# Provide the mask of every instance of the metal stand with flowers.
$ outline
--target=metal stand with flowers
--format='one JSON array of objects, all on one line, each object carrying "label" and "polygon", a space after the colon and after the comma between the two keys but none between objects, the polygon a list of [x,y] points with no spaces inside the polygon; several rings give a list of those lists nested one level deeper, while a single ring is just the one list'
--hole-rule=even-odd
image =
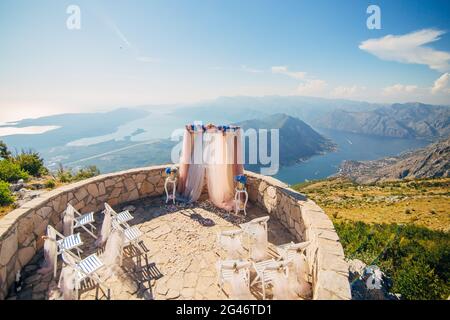
[{"label": "metal stand with flowers", "polygon": [[[239,175],[235,177],[235,181],[237,182],[237,185],[235,189],[235,214],[237,214],[242,211],[243,211],[245,216],[247,215],[246,208],[248,201],[248,195],[245,184],[246,186],[247,179],[245,175]],[[242,196],[244,197],[244,201],[241,200]]]},{"label": "metal stand with flowers", "polygon": [[[164,186],[166,194],[166,204],[171,200],[172,200],[174,205],[176,201],[176,186],[178,169],[175,167],[169,167],[167,168],[166,168],[165,172],[167,175]],[[169,190],[169,184],[173,185],[172,186],[172,192],[170,195]]]}]

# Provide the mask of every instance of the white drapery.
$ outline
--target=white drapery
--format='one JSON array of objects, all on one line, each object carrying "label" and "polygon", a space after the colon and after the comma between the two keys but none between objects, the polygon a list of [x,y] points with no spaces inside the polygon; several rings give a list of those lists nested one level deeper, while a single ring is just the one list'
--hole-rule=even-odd
[{"label": "white drapery", "polygon": [[202,193],[204,185],[206,180],[207,187],[210,200],[218,207],[230,211],[234,209],[234,176],[238,175],[243,173],[243,157],[241,135],[240,129],[236,130],[219,130],[215,127],[211,127],[207,129],[193,130],[186,128],[183,139],[183,146],[180,161],[180,176],[178,190],[189,202],[193,202],[197,201]]},{"label": "white drapery", "polygon": [[75,215],[74,208],[70,205],[68,205],[66,209],[65,214],[63,220],[63,233],[65,237],[69,236],[73,234],[73,230]]},{"label": "white drapery", "polygon": [[44,243],[44,262],[40,269],[39,268],[38,273],[42,274],[46,274],[54,271],[56,256],[57,256],[57,252],[56,233],[54,228],[49,227],[48,229],[47,227],[47,237]]},{"label": "white drapery", "polygon": [[106,244],[105,249],[101,256],[101,259],[104,263],[106,267],[104,276],[107,278],[114,275],[120,266],[122,252],[125,242],[125,236],[123,231],[118,229],[114,229],[109,236]]},{"label": "white drapery", "polygon": [[112,224],[112,218],[110,214],[107,210],[104,210],[104,217],[102,225],[99,236],[95,243],[97,247],[102,247],[106,242],[111,232]]}]

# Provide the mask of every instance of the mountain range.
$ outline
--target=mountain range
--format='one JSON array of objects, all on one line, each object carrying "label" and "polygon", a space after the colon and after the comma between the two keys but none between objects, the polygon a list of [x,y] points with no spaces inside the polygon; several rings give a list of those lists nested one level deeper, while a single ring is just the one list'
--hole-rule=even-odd
[{"label": "mountain range", "polygon": [[334,110],[315,122],[316,126],[335,130],[379,136],[401,138],[423,138],[434,139],[448,136],[450,133],[450,108],[446,106],[436,106],[417,103],[409,103],[405,104],[395,104],[378,108],[374,110],[357,112],[339,109]]},{"label": "mountain range", "polygon": [[450,134],[450,107],[428,105],[416,103],[385,105],[337,99],[330,99],[290,96],[277,96],[255,97],[237,96],[239,97],[223,97],[211,101],[186,105],[158,106],[143,106],[131,108],[123,108],[107,112],[95,113],[64,114],[33,119],[25,119],[13,124],[5,124],[0,127],[8,127],[23,128],[33,126],[53,126],[57,128],[40,134],[16,134],[0,137],[13,149],[33,149],[41,153],[52,169],[60,163],[67,166],[74,167],[97,164],[103,173],[156,163],[167,162],[171,159],[169,151],[176,143],[168,139],[174,130],[182,128],[184,124],[199,120],[205,123],[227,124],[232,123],[239,124],[245,128],[280,128],[280,162],[283,167],[313,156],[334,150],[337,146],[321,134],[322,132],[332,139],[334,135],[324,131],[347,132],[378,137],[423,139],[434,141]]},{"label": "mountain range", "polygon": [[371,161],[346,161],[342,163],[338,175],[349,178],[358,183],[369,183],[392,180],[403,179],[450,177],[450,137],[449,138],[436,142],[424,148],[404,153],[396,157],[392,157]]},{"label": "mountain range", "polygon": [[[246,130],[250,128],[258,130],[261,129],[279,129],[279,135],[280,165],[290,165],[294,163],[311,157],[312,156],[321,154],[335,150],[336,146],[332,141],[326,138],[317,132],[306,123],[299,119],[282,113],[278,113],[258,119],[248,120],[241,122],[235,124]],[[268,138],[269,145],[267,150],[270,150],[270,139]],[[245,153],[248,154],[248,147]]]}]

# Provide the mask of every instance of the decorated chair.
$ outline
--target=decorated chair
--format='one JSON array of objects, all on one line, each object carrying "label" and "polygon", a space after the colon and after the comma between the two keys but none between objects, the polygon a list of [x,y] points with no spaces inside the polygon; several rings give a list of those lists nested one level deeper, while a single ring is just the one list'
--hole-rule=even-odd
[{"label": "decorated chair", "polygon": [[[105,284],[105,280],[100,277],[99,271],[105,268],[105,265],[99,257],[95,254],[93,254],[84,259],[79,258],[70,252],[68,251],[62,253],[62,258],[64,263],[68,266],[74,271],[73,278],[74,283],[73,284],[75,290],[76,300],[79,296],[79,290],[82,284],[89,279],[93,281],[99,286],[103,286],[106,290],[108,299],[110,299],[110,288]],[[69,279],[63,279],[63,281],[67,281]]]},{"label": "decorated chair", "polygon": [[261,283],[262,293],[264,301],[266,298],[266,290],[267,286],[273,284],[280,275],[281,272],[281,276],[287,279],[289,272],[289,265],[293,262],[289,261],[276,261],[272,259],[268,260],[259,262],[252,262],[252,266],[256,273],[256,277],[252,281],[251,286],[259,282]]},{"label": "decorated chair", "polygon": [[310,245],[311,241],[305,241],[307,242],[296,243],[292,242],[277,246],[276,249],[280,257],[280,259],[287,261],[288,260],[293,260],[294,256],[297,254],[303,254],[306,248]]},{"label": "decorated chair", "polygon": [[231,230],[223,231],[217,234],[217,238],[220,249],[221,247],[226,253],[226,259],[235,259],[239,258],[244,254],[243,241],[243,237],[244,231],[241,229]]},{"label": "decorated chair", "polygon": [[[218,262],[218,282],[219,290],[224,291],[224,284],[229,283],[232,287],[232,291],[237,291],[235,287],[233,289],[235,277],[238,277],[239,279],[244,281],[246,289],[244,293],[247,296],[250,296],[250,270],[251,264],[249,261],[237,260],[224,260]],[[234,294],[237,292],[231,292]],[[248,298],[244,297],[242,298]]]},{"label": "decorated chair", "polygon": [[68,235],[73,233],[75,229],[80,228],[84,229],[85,231],[95,239],[97,239],[97,236],[95,234],[96,227],[92,224],[95,222],[94,216],[94,212],[90,212],[85,214],[82,214],[78,211],[69,203],[65,212],[64,222],[69,224],[68,229]]},{"label": "decorated chair", "polygon": [[55,255],[52,257],[48,257],[53,263],[53,269],[54,275],[56,278],[57,268],[57,257],[63,253],[67,251],[69,252],[73,250],[77,252],[79,258],[82,252],[83,252],[80,247],[83,243],[80,236],[80,233],[73,234],[67,237],[60,233],[54,228],[48,224],[46,236],[42,236],[45,241],[50,241],[56,243],[56,250],[54,249],[50,254]]},{"label": "decorated chair", "polygon": [[239,225],[247,236],[247,246],[249,249],[249,253],[251,258],[256,261],[264,260],[268,254],[268,227],[267,222],[270,217],[266,216],[260,217],[243,224]]},{"label": "decorated chair", "polygon": [[107,203],[105,203],[105,213],[109,213],[113,219],[120,224],[125,226],[125,227],[129,226],[127,222],[135,218],[132,216],[128,210],[123,211],[119,213],[118,213]]}]

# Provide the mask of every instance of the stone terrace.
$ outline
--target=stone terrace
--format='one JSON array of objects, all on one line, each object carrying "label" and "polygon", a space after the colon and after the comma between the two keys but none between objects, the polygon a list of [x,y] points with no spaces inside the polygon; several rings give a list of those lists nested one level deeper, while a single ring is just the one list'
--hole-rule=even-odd
[{"label": "stone terrace", "polygon": [[[48,224],[61,231],[64,214],[68,202],[83,213],[91,211],[100,212],[106,202],[120,209],[132,202],[137,209],[134,223],[139,225],[146,237],[144,244],[147,248],[148,264],[155,263],[151,270],[143,269],[139,273],[134,265],[144,263],[138,259],[147,255],[135,253],[136,259],[125,261],[124,272],[118,273],[120,278],[110,284],[114,290],[112,298],[118,299],[129,297],[123,293],[129,292],[130,297],[151,298],[201,296],[210,297],[215,270],[213,258],[216,242],[215,238],[217,230],[232,226],[231,216],[220,212],[204,203],[192,208],[167,207],[162,203],[166,166],[153,166],[102,175],[61,187],[41,195],[0,219],[0,300],[7,298],[14,285],[16,273],[20,271],[27,278],[25,289],[19,298],[45,299],[47,286],[51,288],[56,284],[49,278],[39,278],[35,271],[42,255],[43,239]],[[348,277],[348,265],[345,260],[343,249],[332,222],[317,204],[276,179],[247,171],[247,187],[250,202],[254,207],[250,210],[251,216],[270,215],[270,229],[271,235],[269,240],[276,244],[290,240],[311,242],[306,251],[313,294],[313,299],[352,299]],[[199,263],[202,277],[187,279],[182,281],[196,283],[195,290],[181,290],[179,278],[181,273],[176,271]],[[85,236],[86,252],[94,252],[90,238]],[[216,224],[211,227],[204,226],[207,218]],[[152,278],[147,286],[154,291],[145,290],[149,272]],[[92,295],[92,291],[88,290],[81,297]],[[209,197],[205,188],[203,199]],[[101,213],[96,217],[101,220]],[[52,293],[48,298],[55,298]]]},{"label": "stone terrace", "polygon": [[[165,205],[161,197],[138,200],[130,203],[136,210],[132,213],[135,217],[131,224],[137,225],[144,234],[143,242],[139,253],[127,251],[123,267],[117,271],[115,276],[107,279],[106,283],[111,289],[111,299],[131,300],[138,299],[227,299],[228,286],[222,292],[217,285],[217,276],[216,265],[221,253],[217,243],[217,233],[224,230],[236,228],[236,223],[241,223],[266,214],[259,208],[251,205],[246,220],[241,216],[235,216],[214,208],[208,201],[201,202],[198,206],[181,206]],[[52,275],[42,276],[35,271],[43,260],[43,254],[41,249],[28,265],[23,268],[24,284],[22,291],[16,296],[11,292],[8,299],[59,299],[60,294],[57,288],[57,279],[52,279]],[[276,219],[270,219],[269,224],[269,237],[270,247],[296,240]],[[96,290],[94,286],[88,286],[81,291],[81,300],[105,299],[104,292]],[[86,232],[82,232],[82,238],[85,243],[82,248],[85,256],[96,251],[92,238]],[[254,298],[261,298],[260,288],[256,287],[253,291]],[[96,213],[97,227],[100,227],[103,213]],[[59,260],[58,267],[58,279],[61,264]],[[127,206],[123,205],[116,209],[122,209]]]}]

